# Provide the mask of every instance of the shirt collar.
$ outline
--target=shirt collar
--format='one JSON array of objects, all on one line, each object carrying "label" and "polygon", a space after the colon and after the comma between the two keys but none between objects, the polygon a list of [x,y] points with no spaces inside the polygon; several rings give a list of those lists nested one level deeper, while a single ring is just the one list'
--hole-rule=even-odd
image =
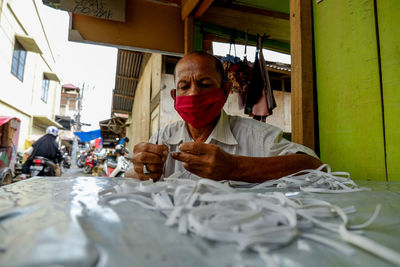
[{"label": "shirt collar", "polygon": [[[216,125],[210,135],[207,139],[205,143],[209,143],[213,140],[229,145],[237,145],[238,143],[233,135],[231,130],[228,116],[222,108],[220,117]],[[170,137],[167,142],[172,145],[177,145],[183,142],[193,142],[193,139],[191,138],[184,121],[180,121],[179,123],[177,132]]]}]

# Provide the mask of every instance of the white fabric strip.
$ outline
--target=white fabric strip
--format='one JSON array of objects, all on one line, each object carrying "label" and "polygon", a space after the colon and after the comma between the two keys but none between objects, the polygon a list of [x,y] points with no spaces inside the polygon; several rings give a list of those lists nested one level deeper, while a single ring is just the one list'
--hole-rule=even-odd
[{"label": "white fabric strip", "polygon": [[[328,165],[323,165],[316,170],[306,170],[282,178],[275,181],[268,181],[253,187],[250,191],[240,191],[222,183],[207,179],[196,180],[180,179],[178,175],[173,176],[156,183],[152,181],[133,181],[99,193],[100,201],[106,205],[114,205],[114,200],[131,201],[145,208],[159,211],[167,217],[165,224],[169,226],[177,226],[179,233],[185,234],[189,232],[212,240],[237,243],[240,250],[250,249],[258,252],[261,258],[268,264],[275,264],[270,250],[287,245],[296,238],[304,238],[314,241],[345,254],[352,254],[354,251],[327,237],[314,233],[316,229],[337,234],[345,241],[359,247],[395,264],[400,265],[400,254],[373,241],[355,231],[369,226],[377,218],[380,208],[379,204],[373,215],[365,223],[352,226],[348,224],[347,214],[357,212],[353,206],[341,208],[322,200],[316,199],[315,195],[296,197],[296,195],[288,196],[281,192],[267,192],[261,193],[252,189],[260,190],[275,185],[290,188],[296,187],[309,192],[351,192],[365,190],[357,186],[350,178],[348,173],[340,172],[332,173]],[[321,170],[326,168],[327,172]]]}]

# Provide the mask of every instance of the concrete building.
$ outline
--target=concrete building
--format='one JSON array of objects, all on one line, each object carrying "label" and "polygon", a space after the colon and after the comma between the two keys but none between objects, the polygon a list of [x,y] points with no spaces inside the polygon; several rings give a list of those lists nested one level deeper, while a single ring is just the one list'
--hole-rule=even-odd
[{"label": "concrete building", "polygon": [[60,101],[59,114],[55,115],[55,120],[63,126],[60,130],[59,135],[61,140],[61,144],[66,146],[69,151],[72,151],[72,144],[74,137],[73,132],[78,130],[77,119],[79,115],[80,88],[72,84],[63,84],[61,90],[61,97]]},{"label": "concrete building", "polygon": [[30,136],[36,138],[45,133],[45,129],[50,126],[62,127],[55,120],[55,114],[59,114],[60,95],[61,91],[58,77],[55,70],[55,53],[47,34],[43,14],[44,5],[38,0],[30,1],[0,0],[0,7],[0,111],[1,115],[18,117],[21,121],[18,151],[22,151],[24,147],[24,141]]}]

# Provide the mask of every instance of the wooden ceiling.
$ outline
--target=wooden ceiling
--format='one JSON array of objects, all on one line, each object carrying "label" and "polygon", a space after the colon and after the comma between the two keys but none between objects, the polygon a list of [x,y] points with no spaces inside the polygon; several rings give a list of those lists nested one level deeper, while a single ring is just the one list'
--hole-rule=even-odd
[{"label": "wooden ceiling", "polygon": [[[242,32],[253,36],[267,34],[269,41],[273,41],[278,42],[277,46],[281,48],[277,50],[287,51],[289,46],[290,40],[289,5],[289,0],[238,0],[234,1],[230,0],[151,0],[181,7],[182,19],[185,20],[188,16],[192,15],[196,21],[223,28],[220,30],[226,34],[226,30]],[[219,37],[225,37],[222,35],[217,35],[214,30],[212,34]],[[272,49],[277,48],[272,46]]]}]

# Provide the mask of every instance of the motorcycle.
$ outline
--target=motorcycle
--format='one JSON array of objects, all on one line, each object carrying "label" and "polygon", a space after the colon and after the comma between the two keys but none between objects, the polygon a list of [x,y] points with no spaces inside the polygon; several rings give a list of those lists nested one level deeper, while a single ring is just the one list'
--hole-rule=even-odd
[{"label": "motorcycle", "polygon": [[35,156],[33,160],[33,164],[30,167],[30,177],[39,176],[56,176],[56,171],[55,173],[56,168],[56,164],[52,161],[44,157],[36,156]]},{"label": "motorcycle", "polygon": [[14,173],[14,176],[18,176],[22,174],[22,168],[23,164],[22,163],[23,157],[23,153],[19,152],[18,151],[16,158]]},{"label": "motorcycle", "polygon": [[95,165],[95,160],[96,162],[95,156],[93,154],[89,154],[86,158],[85,163],[84,161],[84,165],[83,169],[84,168],[83,172],[86,174],[88,174],[92,173],[92,171]]},{"label": "motorcycle", "polygon": [[109,157],[104,161],[103,165],[103,169],[105,173],[104,177],[110,177],[110,176],[116,168],[117,169],[119,170],[115,177],[124,177],[125,172],[128,170],[130,163],[130,159],[127,157],[122,155],[117,158],[115,156],[111,157]]},{"label": "motorcycle", "polygon": [[62,164],[64,168],[68,168],[68,170],[71,166],[71,157],[67,154],[69,153],[64,153],[63,156],[63,161],[62,159],[63,164]]},{"label": "motorcycle", "polygon": [[77,165],[79,168],[83,168],[84,167],[87,156],[85,151],[81,151],[83,152],[79,155],[79,157],[77,161]]}]

